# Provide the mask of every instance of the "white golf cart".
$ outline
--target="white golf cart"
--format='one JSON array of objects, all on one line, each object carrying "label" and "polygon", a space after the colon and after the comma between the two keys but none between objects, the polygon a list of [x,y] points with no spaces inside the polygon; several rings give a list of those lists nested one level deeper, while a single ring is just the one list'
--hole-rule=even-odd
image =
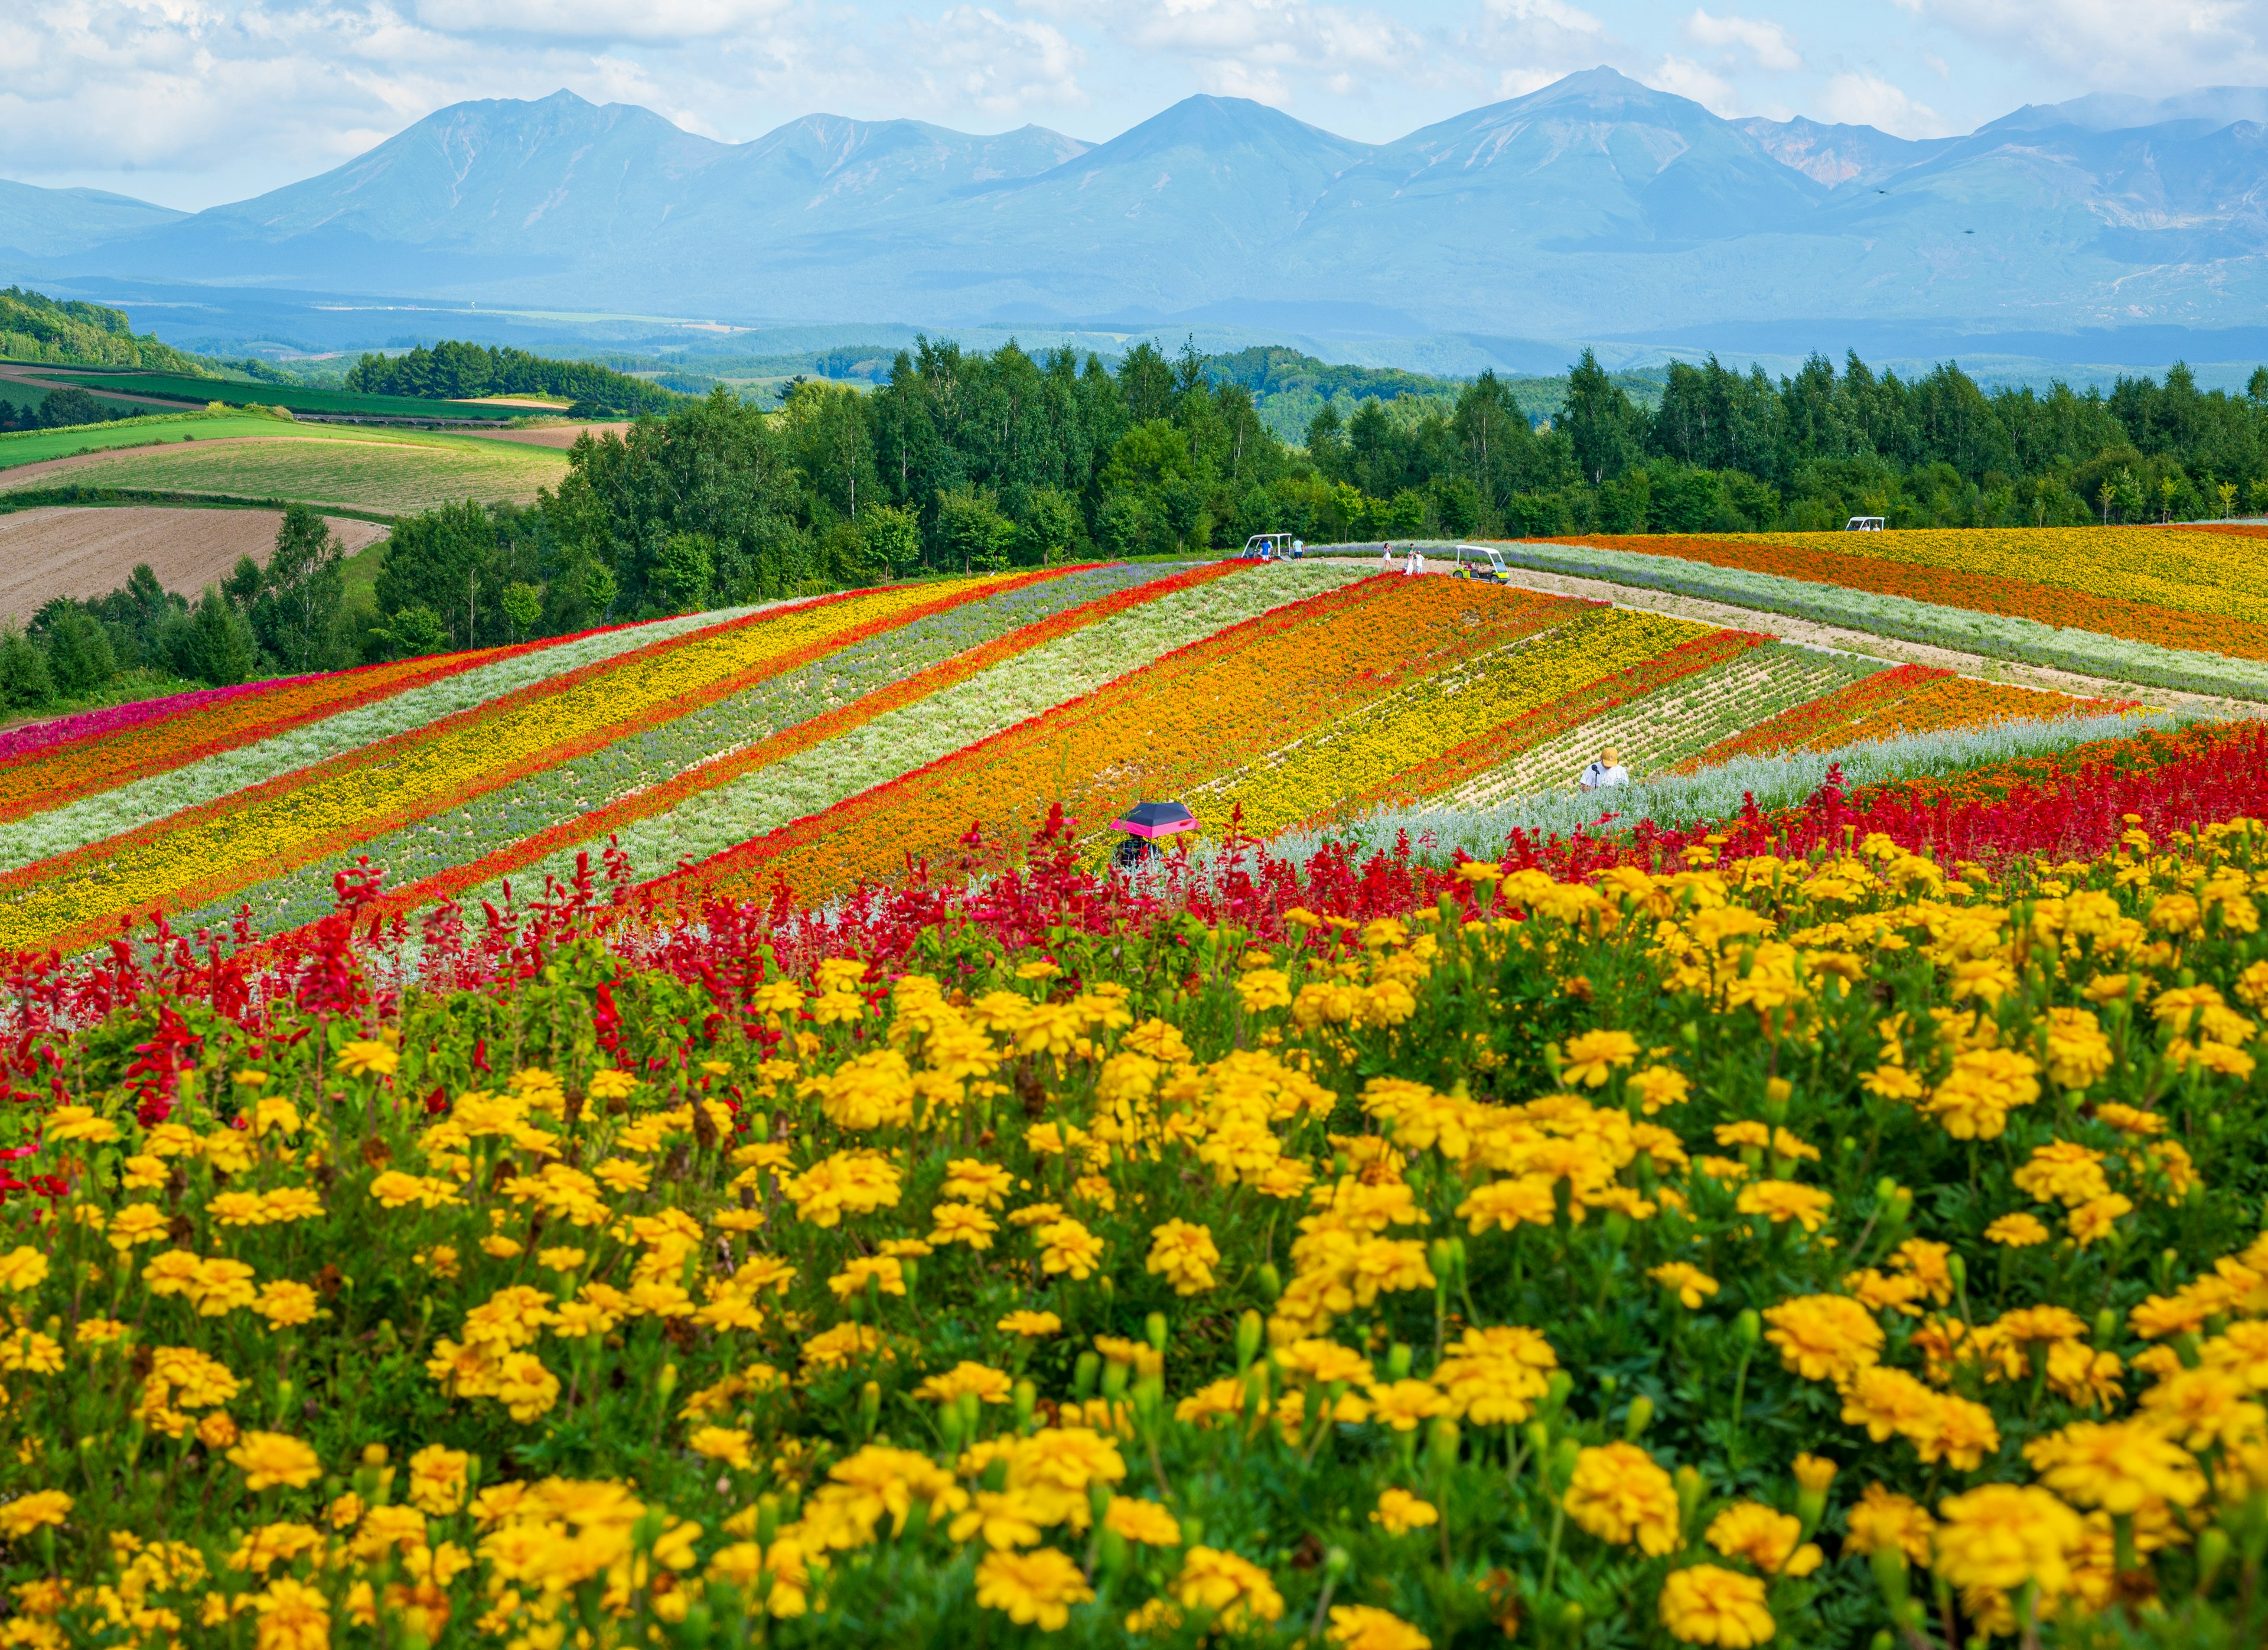
[{"label": "white golf cart", "polygon": [[1291,534],[1284,533],[1264,533],[1250,535],[1237,559],[1241,560],[1280,561],[1304,557],[1304,543]]},{"label": "white golf cart", "polygon": [[1881,532],[1885,530],[1885,518],[1878,516],[1854,516],[1847,519],[1845,532]]},{"label": "white golf cart", "polygon": [[1451,576],[1501,584],[1510,583],[1510,572],[1500,552],[1492,547],[1459,543],[1455,548]]}]

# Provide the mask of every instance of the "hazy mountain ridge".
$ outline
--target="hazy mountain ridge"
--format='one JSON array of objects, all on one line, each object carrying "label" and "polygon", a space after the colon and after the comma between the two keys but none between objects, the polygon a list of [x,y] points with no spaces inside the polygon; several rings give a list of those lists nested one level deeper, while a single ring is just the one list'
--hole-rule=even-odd
[{"label": "hazy mountain ridge", "polygon": [[633,105],[593,106],[571,94],[453,105],[328,173],[185,218],[120,198],[0,185],[0,237],[36,276],[45,270],[792,321],[896,317],[947,325],[1231,313],[1254,306],[1336,306],[1395,324],[1545,337],[1786,316],[1891,317],[2000,328],[2250,322],[2268,290],[2268,89],[2213,87],[2155,103],[2101,95],[2021,109],[1963,137],[1912,142],[1861,125],[1725,119],[1602,68],[1373,145],[1352,142],[1245,99],[1194,97],[1099,145],[1035,127],[980,137],[915,122],[804,116],[744,144],[703,139]]}]

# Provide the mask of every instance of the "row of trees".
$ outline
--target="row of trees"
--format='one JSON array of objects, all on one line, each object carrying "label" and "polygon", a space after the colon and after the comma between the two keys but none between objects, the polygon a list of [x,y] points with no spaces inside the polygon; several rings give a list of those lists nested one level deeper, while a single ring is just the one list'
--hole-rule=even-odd
[{"label": "row of trees", "polygon": [[67,387],[48,391],[36,400],[21,404],[0,396],[0,431],[63,428],[134,417],[140,410],[104,402],[83,387]]},{"label": "row of trees", "polygon": [[468,399],[514,394],[563,397],[591,411],[612,410],[631,415],[665,412],[681,403],[684,397],[647,380],[588,362],[556,360],[508,348],[446,341],[394,357],[365,352],[345,376],[344,387],[352,392],[431,399]]},{"label": "row of trees", "polygon": [[[19,711],[98,696],[122,673],[146,672],[224,687],[261,675],[299,674],[347,666],[393,653],[372,600],[348,601],[343,571],[344,549],[322,517],[303,504],[292,504],[284,512],[275,548],[264,565],[247,555],[220,584],[207,587],[195,601],[165,588],[147,564],[135,566],[125,585],[104,596],[83,600],[58,597],[41,606],[25,630],[0,632],[0,707]],[[422,632],[403,653],[440,651],[433,635]]]},{"label": "row of trees", "polygon": [[564,480],[529,506],[453,505],[399,521],[374,590],[346,591],[339,548],[313,512],[294,505],[265,568],[249,560],[193,604],[143,578],[97,602],[49,604],[5,667],[30,681],[24,654],[63,636],[61,659],[41,655],[53,692],[82,692],[94,650],[70,609],[99,630],[114,669],[147,664],[211,682],[562,634],[602,623],[942,571],[983,571],[1079,558],[1219,550],[1264,529],[1328,542],[1416,536],[1835,527],[1851,514],[1882,515],[1895,525],[2030,525],[2268,511],[2268,369],[2241,396],[2200,392],[2185,369],[2095,392],[1983,390],[1950,365],[1910,382],[1850,357],[1841,372],[1817,358],[1789,379],[1704,365],[1673,367],[1658,408],[1641,408],[1586,353],[1555,420],[1534,420],[1491,373],[1442,398],[1366,399],[1349,418],[1324,401],[1295,446],[1268,429],[1249,391],[1189,349],[1176,361],[1145,343],[1113,368],[1061,350],[1036,359],[1012,345],[986,355],[924,341],[870,395],[818,381],[799,385],[777,416],[760,412],[722,387],[613,437],[578,441]]}]

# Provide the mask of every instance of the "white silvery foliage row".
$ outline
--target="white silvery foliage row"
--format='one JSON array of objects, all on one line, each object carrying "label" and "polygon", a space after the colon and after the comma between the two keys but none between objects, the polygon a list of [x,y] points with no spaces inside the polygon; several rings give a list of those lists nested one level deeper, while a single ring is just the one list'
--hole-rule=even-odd
[{"label": "white silvery foliage row", "polygon": [[282,733],[0,827],[0,871],[12,870],[110,837],[480,705],[546,679],[761,610],[757,608],[736,608],[630,626],[524,653],[492,665],[483,666],[306,724]]},{"label": "white silvery foliage row", "polygon": [[1599,794],[1559,790],[1472,810],[1421,804],[1383,808],[1346,824],[1279,836],[1268,844],[1272,855],[1304,859],[1328,842],[1352,842],[1365,851],[1391,849],[1404,830],[1421,857],[1446,860],[1460,850],[1473,857],[1496,858],[1513,830],[1564,837],[1580,829],[1598,836],[1628,830],[1645,820],[1668,829],[1738,815],[1749,795],[1765,811],[1800,805],[1820,789],[1830,767],[1840,764],[1845,788],[1948,775],[1977,767],[2029,757],[2093,740],[2130,736],[2143,727],[2169,732],[2195,718],[2158,714],[2146,719],[2107,715],[2005,723],[1984,729],[1937,732],[1847,745],[1824,751],[1743,757],[1690,775],[1661,777],[1618,788],[1603,799]]}]

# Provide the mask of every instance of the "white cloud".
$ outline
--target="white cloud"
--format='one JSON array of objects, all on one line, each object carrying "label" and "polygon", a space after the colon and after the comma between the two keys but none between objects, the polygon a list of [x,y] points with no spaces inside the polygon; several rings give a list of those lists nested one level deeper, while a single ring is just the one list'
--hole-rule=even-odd
[{"label": "white cloud", "polygon": [[1014,121],[1035,107],[1085,107],[1092,101],[1078,78],[1086,55],[1058,29],[1044,21],[1005,18],[987,7],[961,5],[946,11],[933,25],[913,20],[908,24],[909,63],[917,67],[933,107],[959,105],[979,111],[993,121]]},{"label": "white cloud", "polygon": [[1829,79],[1818,118],[1825,122],[1867,124],[1903,137],[1919,138],[1948,135],[1949,127],[1935,110],[1917,101],[1901,89],[1871,71],[1838,73]]},{"label": "white cloud", "polygon": [[634,5],[617,0],[416,0],[417,20],[437,32],[450,33],[504,33],[610,41],[699,40],[762,25],[785,10],[789,0],[637,0]]},{"label": "white cloud", "polygon": [[1687,38],[1697,45],[1723,50],[1745,52],[1758,68],[1777,72],[1793,71],[1803,68],[1803,59],[1788,32],[1778,23],[1734,15],[1713,16],[1705,10],[1697,8],[1683,27]]},{"label": "white cloud", "polygon": [[2160,96],[2200,85],[2256,85],[2268,78],[2268,0],[2157,0],[2144,5],[2127,0],[1895,0],[1901,8],[1967,39],[1992,48],[2031,65],[2068,76],[2084,89],[2126,91]]},{"label": "white cloud", "polygon": [[1673,55],[1665,58],[1640,78],[1655,89],[1687,98],[1725,117],[1741,112],[1733,87],[1723,77],[1698,63]]}]

